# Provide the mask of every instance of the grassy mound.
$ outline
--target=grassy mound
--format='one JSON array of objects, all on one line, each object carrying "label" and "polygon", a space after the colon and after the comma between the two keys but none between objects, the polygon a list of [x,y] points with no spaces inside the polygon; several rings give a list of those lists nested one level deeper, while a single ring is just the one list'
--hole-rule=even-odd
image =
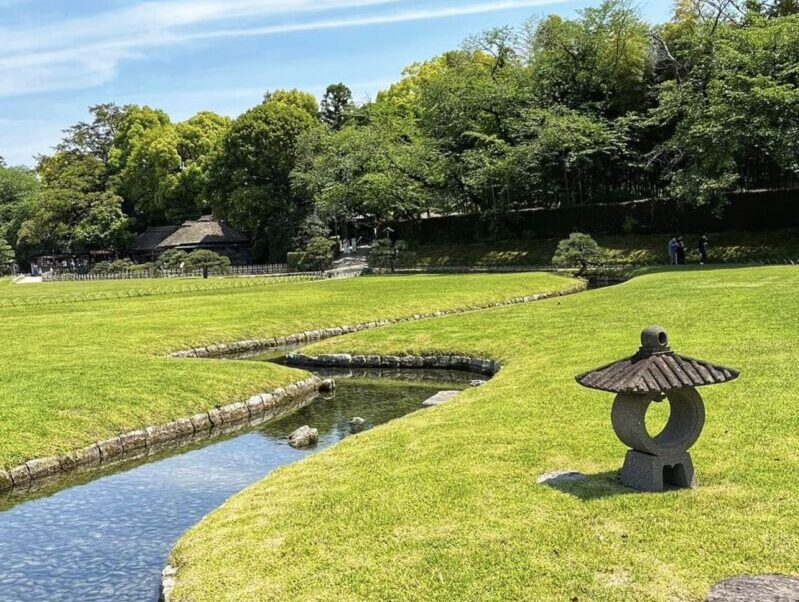
[{"label": "grassy mound", "polygon": [[[131,281],[0,285],[0,466],[8,467],[31,458],[58,454],[132,429],[173,420],[297,380],[303,372],[263,363],[216,360],[184,360],[165,357],[169,352],[193,346],[286,335],[295,332],[381,318],[400,317],[435,310],[501,300],[530,293],[569,288],[575,281],[542,273],[495,276],[418,276],[277,284],[272,281],[240,289],[209,290],[136,296],[137,291],[154,292],[164,281]],[[34,305],[2,307],[2,301],[24,295],[38,299]],[[120,294],[123,298],[97,299],[102,292]],[[223,284],[229,280],[220,279],[208,282]],[[41,301],[49,296],[53,304]]]},{"label": "grassy mound", "polygon": [[[473,354],[500,359],[506,367],[486,386],[468,390],[446,405],[416,413],[348,439],[330,450],[278,471],[228,501],[189,532],[177,545],[170,560],[179,568],[176,600],[198,602],[245,600],[581,600],[624,601],[702,600],[712,582],[740,573],[799,573],[799,410],[796,399],[799,383],[799,269],[788,267],[712,269],[646,275],[619,286],[533,304],[395,326],[322,342],[307,352],[392,353],[429,352]],[[704,433],[692,451],[700,488],[640,495],[620,486],[615,478],[626,450],[610,428],[611,395],[579,388],[573,375],[636,351],[640,329],[651,322],[667,327],[675,350],[742,369],[742,378],[730,384],[703,389],[708,415]],[[555,488],[535,483],[542,472],[575,469],[588,475],[587,480]]]}]

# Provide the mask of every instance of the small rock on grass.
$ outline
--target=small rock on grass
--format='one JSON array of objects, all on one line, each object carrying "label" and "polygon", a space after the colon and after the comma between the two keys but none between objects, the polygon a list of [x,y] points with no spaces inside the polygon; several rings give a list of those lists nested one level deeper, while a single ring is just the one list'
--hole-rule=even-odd
[{"label": "small rock on grass", "polygon": [[580,481],[587,477],[582,473],[577,471],[563,470],[565,471],[555,471],[546,473],[540,476],[537,480],[537,484],[554,485],[559,485],[557,484]]},{"label": "small rock on grass", "polygon": [[317,429],[309,427],[308,425],[304,425],[293,432],[289,437],[289,446],[296,448],[306,448],[315,445],[318,441],[319,437]]},{"label": "small rock on grass", "polygon": [[713,586],[710,590],[706,602],[799,602],[799,578],[780,575],[759,575],[757,576],[740,576],[727,579]]}]

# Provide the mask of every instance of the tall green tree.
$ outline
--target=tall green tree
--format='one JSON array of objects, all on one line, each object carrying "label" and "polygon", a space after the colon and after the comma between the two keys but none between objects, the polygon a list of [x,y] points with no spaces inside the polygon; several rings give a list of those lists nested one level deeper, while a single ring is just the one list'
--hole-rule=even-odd
[{"label": "tall green tree", "polygon": [[669,190],[672,195],[694,203],[720,203],[730,189],[768,187],[793,181],[799,173],[799,88],[796,75],[799,64],[799,17],[768,18],[756,17],[743,26],[733,22],[720,24],[707,20],[696,20],[690,26],[669,32],[674,58],[681,65],[682,76],[661,85],[658,98],[659,105],[653,113],[656,124],[672,133],[652,154],[668,166]]},{"label": "tall green tree", "polygon": [[34,171],[24,167],[6,167],[0,166],[0,237],[8,242],[16,249],[18,245],[18,235],[20,227],[27,217],[40,188],[40,183]]},{"label": "tall green tree", "polygon": [[171,123],[168,115],[163,111],[145,106],[143,107],[132,105],[127,107],[118,122],[108,160],[110,175],[110,187],[127,201],[125,210],[134,215],[137,193],[136,189],[131,189],[132,182],[123,175],[130,162],[132,156],[141,145],[153,138],[153,130],[158,130],[167,126]]},{"label": "tall green tree", "polygon": [[272,99],[246,112],[236,119],[223,137],[210,166],[207,188],[217,213],[254,238],[254,253],[257,260],[282,260],[290,247],[299,225],[311,209],[310,200],[292,188],[289,176],[297,163],[299,138],[322,125],[308,111],[292,103]]},{"label": "tall green tree", "polygon": [[56,147],[56,151],[77,153],[95,156],[104,163],[108,162],[118,129],[128,109],[112,103],[105,103],[89,107],[89,112],[92,116],[92,120],[87,122],[82,121],[66,129],[62,140]]},{"label": "tall green tree", "polygon": [[579,19],[569,20],[552,15],[531,28],[528,43],[529,60],[538,101],[541,105],[562,104],[570,108],[595,112],[612,117],[646,109],[651,98],[647,93],[654,70],[650,30],[629,0],[606,0],[597,7],[581,10]]},{"label": "tall green tree", "polygon": [[320,215],[331,221],[344,222],[356,220],[364,221],[378,231],[389,220],[396,218],[416,219],[424,211],[440,207],[447,200],[443,184],[445,159],[422,136],[412,115],[398,113],[389,103],[378,103],[364,109],[365,125],[344,127],[341,131],[325,132],[315,131],[303,139],[301,158],[293,174],[294,187],[313,200]]},{"label": "tall green tree", "polygon": [[342,83],[332,84],[328,86],[320,104],[320,119],[332,130],[337,131],[342,129],[351,120],[353,112],[355,108],[352,97],[352,92],[347,86]]},{"label": "tall green tree", "polygon": [[202,112],[184,122],[174,124],[167,122],[148,127],[130,143],[130,150],[125,163],[115,178],[116,186],[124,194],[130,210],[141,226],[180,222],[210,210],[210,203],[206,194],[207,174],[211,156],[230,124],[230,120],[210,112]]},{"label": "tall green tree", "polygon": [[312,94],[296,89],[290,90],[279,90],[267,92],[264,96],[264,103],[269,103],[273,104],[280,103],[298,108],[304,111],[314,118],[319,118],[319,106],[317,100]]},{"label": "tall green tree", "polygon": [[21,225],[18,236],[21,243],[48,253],[80,254],[92,250],[121,250],[129,240],[130,234],[128,220],[122,209],[122,199],[105,188],[105,167],[98,157],[70,152],[57,152],[53,156],[40,158],[37,170],[42,180],[42,187],[32,205],[27,218]]}]

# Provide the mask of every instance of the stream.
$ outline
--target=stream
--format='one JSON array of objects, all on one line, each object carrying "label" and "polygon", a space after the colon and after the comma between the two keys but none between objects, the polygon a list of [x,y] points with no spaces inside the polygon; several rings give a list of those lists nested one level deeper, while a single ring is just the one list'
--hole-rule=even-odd
[{"label": "stream", "polygon": [[[61,488],[35,494],[0,497],[0,602],[156,601],[161,573],[170,551],[180,535],[231,496],[281,466],[295,462],[328,447],[353,433],[348,421],[357,415],[366,419],[361,431],[423,408],[421,402],[443,389],[463,389],[475,375],[449,371],[422,371],[356,372],[324,369],[317,374],[336,377],[337,391],[331,399],[319,398],[294,413],[256,427],[185,448],[136,464],[127,464],[111,473],[83,476],[83,480],[64,484]],[[305,423],[319,430],[319,444],[311,450],[296,450],[287,445],[288,434]]]}]

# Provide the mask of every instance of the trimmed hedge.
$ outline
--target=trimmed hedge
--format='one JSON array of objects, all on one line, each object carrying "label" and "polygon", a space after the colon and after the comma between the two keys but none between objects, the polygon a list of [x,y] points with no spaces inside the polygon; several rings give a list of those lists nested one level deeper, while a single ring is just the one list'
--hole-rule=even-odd
[{"label": "trimmed hedge", "polygon": [[727,205],[721,213],[715,213],[711,207],[686,205],[674,200],[646,200],[612,204],[587,205],[552,209],[525,210],[508,214],[494,225],[478,214],[447,216],[413,222],[407,221],[392,224],[398,237],[421,244],[440,243],[467,243],[489,240],[543,238],[563,238],[576,231],[592,234],[629,234],[743,231],[756,231],[799,227],[799,189],[787,190],[757,191],[731,194]]}]

